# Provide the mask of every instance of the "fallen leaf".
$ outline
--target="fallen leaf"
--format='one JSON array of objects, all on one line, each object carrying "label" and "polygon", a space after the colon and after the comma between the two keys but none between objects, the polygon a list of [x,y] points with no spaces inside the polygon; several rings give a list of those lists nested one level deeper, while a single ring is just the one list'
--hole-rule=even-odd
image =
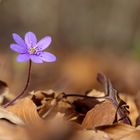
[{"label": "fallen leaf", "polygon": [[135,102],[133,97],[129,95],[120,94],[120,97],[126,102],[129,107],[129,113],[130,111],[129,116],[133,126],[136,126],[136,121],[139,115],[138,109]]},{"label": "fallen leaf", "polygon": [[[98,73],[97,78],[98,82],[104,86],[105,92],[105,96],[104,98],[111,100],[114,105],[117,109],[117,114],[118,112],[120,119],[119,117],[119,121],[121,119],[122,122],[128,124],[132,125],[130,124],[132,124],[130,119],[128,115],[129,113],[128,109],[129,107],[126,102],[121,99],[118,93],[118,92],[113,86],[110,80],[110,79],[107,78],[104,74]],[[118,120],[117,116],[116,114],[114,122],[117,122]]]},{"label": "fallen leaf", "polygon": [[136,130],[132,132],[121,138],[121,140],[133,140],[131,139],[135,140],[139,140],[140,138],[140,130]]},{"label": "fallen leaf", "polygon": [[56,115],[48,119],[41,124],[42,123],[40,123],[33,128],[29,130],[29,132],[31,136],[31,140],[66,140],[70,138],[68,137],[71,137],[76,128],[73,127],[70,122],[66,120],[64,116],[66,114],[58,112]]},{"label": "fallen leaf", "polygon": [[85,114],[95,106],[100,103],[97,99],[91,98],[82,98],[84,99],[79,99],[75,100],[72,104],[74,106],[75,110],[81,114]]},{"label": "fallen leaf", "polygon": [[[104,97],[105,95],[105,93],[94,89],[90,91],[90,93],[89,91],[87,95],[89,96],[100,97]],[[103,99],[100,98],[96,100],[100,101],[104,101],[106,99],[101,98]]]},{"label": "fallen leaf", "polygon": [[87,113],[82,123],[82,127],[87,129],[94,128],[94,127],[103,125],[112,124],[114,120],[115,116],[116,110],[113,104],[112,103],[112,102],[106,100],[106,101],[97,105],[89,111]]},{"label": "fallen leaf", "polygon": [[14,97],[13,94],[11,94],[8,86],[6,82],[0,80],[0,105],[1,105],[5,104]]},{"label": "fallen leaf", "polygon": [[42,120],[37,111],[37,107],[36,106],[33,102],[29,97],[25,97],[27,98],[24,98],[20,100],[15,104],[7,107],[6,109],[11,112],[15,114],[22,119],[24,119],[22,120],[26,123],[35,123],[39,121],[43,121]]},{"label": "fallen leaf", "polygon": [[122,124],[121,123],[117,124],[108,126],[97,127],[97,130],[101,130],[105,132],[114,140],[133,140],[131,139],[135,140],[139,140],[140,136],[140,130],[139,130],[132,126],[126,124]]},{"label": "fallen leaf", "polygon": [[24,121],[19,117],[15,114],[9,111],[8,111],[4,108],[0,107],[0,119],[4,119],[9,121],[10,122],[14,124],[21,125],[25,124],[24,123]]},{"label": "fallen leaf", "polygon": [[140,115],[139,115],[136,120],[136,126],[139,126],[140,124]]},{"label": "fallen leaf", "polygon": [[83,131],[78,131],[74,136],[72,140],[111,140],[111,139],[108,135],[108,134],[102,131],[87,130],[81,130]]},{"label": "fallen leaf", "polygon": [[25,128],[21,126],[15,125],[10,124],[9,122],[1,121],[0,122],[0,140],[30,140],[27,133],[26,132]]},{"label": "fallen leaf", "polygon": [[39,115],[40,116],[44,118],[44,116],[45,116],[47,111],[52,107],[51,103],[52,103],[55,97],[55,92],[52,90],[44,91],[38,90],[40,91],[32,92],[31,93],[32,96],[31,99],[35,104],[37,107],[37,111]]}]

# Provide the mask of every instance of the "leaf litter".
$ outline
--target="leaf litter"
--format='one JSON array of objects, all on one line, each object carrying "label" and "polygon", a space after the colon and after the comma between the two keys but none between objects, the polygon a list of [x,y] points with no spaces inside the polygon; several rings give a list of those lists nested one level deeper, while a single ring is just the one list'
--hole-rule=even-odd
[{"label": "leaf litter", "polygon": [[132,140],[138,140],[140,137],[140,128],[137,121],[139,114],[137,107],[134,100],[131,96],[127,96],[118,92],[113,86],[110,80],[103,74],[98,74],[97,77],[98,82],[103,86],[105,92],[98,91],[94,89],[84,93],[86,94],[57,92],[52,90],[31,92],[28,96],[18,100],[13,104],[5,108],[1,107],[0,110],[0,139],[9,140],[58,140],[115,140]]}]

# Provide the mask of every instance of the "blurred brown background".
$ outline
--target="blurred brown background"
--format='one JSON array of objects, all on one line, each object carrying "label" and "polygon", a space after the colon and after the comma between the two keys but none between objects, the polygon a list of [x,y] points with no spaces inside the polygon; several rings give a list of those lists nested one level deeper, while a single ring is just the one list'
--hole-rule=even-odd
[{"label": "blurred brown background", "polygon": [[136,93],[140,88],[139,79],[140,81],[140,64],[139,60],[140,56],[140,0],[0,0],[0,67],[0,79],[7,82],[12,92],[15,94],[21,90],[26,80],[27,67],[27,63],[16,63],[16,54],[9,49],[9,44],[14,42],[11,35],[14,31],[22,36],[28,31],[34,31],[39,39],[46,35],[51,35],[53,39],[52,45],[48,50],[57,55],[57,62],[53,63],[33,64],[32,79],[29,90],[46,89],[62,90],[72,92],[82,92],[97,86],[96,77],[97,72],[103,72],[111,78],[117,89],[123,92]]}]

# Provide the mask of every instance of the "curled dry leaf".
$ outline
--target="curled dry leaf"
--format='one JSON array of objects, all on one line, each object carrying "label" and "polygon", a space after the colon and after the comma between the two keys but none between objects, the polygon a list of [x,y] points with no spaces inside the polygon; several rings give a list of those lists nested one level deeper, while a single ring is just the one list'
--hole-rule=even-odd
[{"label": "curled dry leaf", "polygon": [[19,117],[24,120],[25,123],[35,123],[41,121],[42,121],[42,120],[39,115],[37,111],[37,107],[36,106],[30,98],[26,97],[27,98],[24,98],[18,101],[17,103],[6,108],[7,110],[15,114]]},{"label": "curled dry leaf", "polygon": [[36,104],[38,113],[42,118],[47,118],[45,117],[51,116],[51,117],[55,115],[56,115],[57,112],[65,113],[65,116],[67,116],[67,118],[70,118],[74,116],[75,115],[75,111],[74,110],[71,106],[71,103],[64,98],[65,99],[61,99],[61,98],[63,95],[63,93],[60,93],[58,94],[52,90],[47,90],[49,91],[40,91],[32,92],[32,98],[31,96],[32,101]]},{"label": "curled dry leaf", "polygon": [[136,126],[139,126],[140,124],[140,115],[139,115],[136,120]]},{"label": "curled dry leaf", "polygon": [[66,140],[70,138],[68,137],[71,137],[76,128],[75,128],[66,120],[65,120],[64,116],[65,114],[58,112],[56,115],[50,118],[45,121],[44,122],[43,124],[39,125],[36,127],[30,130],[29,132],[31,135],[31,139],[34,140]]},{"label": "curled dry leaf", "polygon": [[140,136],[140,130],[135,128],[135,127],[125,124],[117,124],[113,125],[107,126],[98,127],[95,129],[101,130],[105,132],[114,140],[130,140],[134,139],[135,140],[139,140]]},{"label": "curled dry leaf", "polygon": [[73,108],[71,104],[65,100],[60,100],[62,101],[59,101],[54,111],[57,112],[58,111],[62,113],[64,113],[64,117],[67,119],[70,119],[74,117],[78,114]]},{"label": "curled dry leaf", "polygon": [[[94,89],[90,91],[90,93],[89,91],[87,95],[89,96],[100,97],[104,97],[105,95],[105,93]],[[102,101],[106,100],[103,98],[97,98],[97,100]]]},{"label": "curled dry leaf", "polygon": [[136,130],[132,132],[126,136],[120,139],[123,140],[133,140],[131,139],[135,140],[139,140],[140,138],[140,131],[138,130]]},{"label": "curled dry leaf", "polygon": [[3,94],[5,91],[7,87],[8,89],[8,86],[6,82],[0,80],[0,94]]},{"label": "curled dry leaf", "polygon": [[[78,97],[78,99],[73,101],[72,103],[71,112],[70,111],[71,115],[73,111],[73,116],[69,119],[71,120],[75,120],[73,121],[80,123],[80,125],[83,121],[83,120],[85,117],[88,111],[95,107],[97,104],[101,104],[100,103],[97,99],[93,98],[85,98],[79,99]],[[66,112],[68,110],[67,108]]]},{"label": "curled dry leaf", "polygon": [[1,108],[0,109],[0,119],[4,119],[9,121],[10,122],[14,124],[21,125],[25,124],[24,123],[22,119],[15,114],[11,112],[6,110],[7,109]]},{"label": "curled dry leaf", "polygon": [[37,107],[38,114],[42,117],[43,115],[44,117],[44,115],[51,107],[51,103],[52,101],[55,97],[55,92],[52,90],[44,91],[38,90],[40,91],[33,92],[31,93],[32,95],[31,99]]},{"label": "curled dry leaf", "polygon": [[2,105],[6,103],[14,97],[13,94],[10,93],[9,88],[6,82],[0,80],[0,105]]},{"label": "curled dry leaf", "polygon": [[135,102],[133,97],[129,95],[120,94],[120,97],[126,102],[129,107],[129,113],[130,111],[129,116],[130,118],[133,126],[136,126],[136,121],[139,115],[138,109]]},{"label": "curled dry leaf", "polygon": [[26,132],[25,128],[21,126],[15,125],[13,125],[9,123],[4,121],[0,121],[0,140],[29,140],[28,134]]},{"label": "curled dry leaf", "polygon": [[114,120],[115,116],[116,110],[113,104],[112,103],[112,102],[106,100],[106,101],[101,103],[97,105],[89,111],[87,113],[82,123],[82,127],[87,129],[88,127],[88,129],[93,128],[97,126],[112,124]]},{"label": "curled dry leaf", "polygon": [[91,98],[82,98],[84,99],[79,99],[75,100],[72,104],[77,112],[79,112],[79,113],[84,115],[90,110],[98,104],[100,103],[97,99]]},{"label": "curled dry leaf", "polygon": [[74,136],[72,140],[111,140],[111,139],[108,134],[102,131],[87,130],[81,130],[83,131],[78,131]]},{"label": "curled dry leaf", "polygon": [[132,124],[130,119],[128,115],[129,115],[129,111],[128,109],[129,107],[126,102],[121,99],[118,93],[118,92],[113,86],[110,80],[111,79],[109,79],[103,74],[99,73],[97,76],[97,78],[98,82],[102,84],[103,85],[105,90],[105,94],[104,98],[107,99],[111,100],[115,107],[117,108],[117,113],[116,113],[114,122],[117,122],[118,120],[117,114],[118,112],[119,118],[120,116],[119,120],[120,120],[124,123],[132,125],[130,124]]}]

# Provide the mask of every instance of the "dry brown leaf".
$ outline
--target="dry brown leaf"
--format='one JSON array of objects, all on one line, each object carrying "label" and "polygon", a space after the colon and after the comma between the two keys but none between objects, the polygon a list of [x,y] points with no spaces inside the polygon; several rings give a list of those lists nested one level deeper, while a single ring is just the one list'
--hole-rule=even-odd
[{"label": "dry brown leaf", "polygon": [[[94,89],[92,90],[88,93],[88,97],[89,96],[101,97],[105,96],[105,93]],[[102,101],[106,100],[102,98],[103,99],[98,99],[96,100]]]},{"label": "dry brown leaf", "polygon": [[[45,98],[47,98],[47,100],[52,99],[54,98],[55,94],[56,93],[52,90],[46,90],[48,91],[40,90],[39,90],[35,92],[33,91],[29,93],[32,95],[32,99],[35,103],[39,104],[37,103]],[[34,97],[35,95],[35,99]]]},{"label": "dry brown leaf", "polygon": [[107,135],[108,134],[102,131],[97,131],[97,132],[93,130],[81,130],[83,131],[79,131],[75,134],[77,135],[73,135],[75,136],[71,139],[74,140],[111,140],[111,138]]},{"label": "dry brown leaf", "polygon": [[[64,116],[65,114],[58,112],[55,116],[48,119],[41,124],[39,124],[29,131],[29,132],[31,135],[31,139],[34,140],[65,140],[69,139],[69,138],[75,130],[76,128],[73,127],[69,121],[65,120]],[[35,132],[37,133],[34,133]]]},{"label": "dry brown leaf", "polygon": [[4,121],[0,121],[0,140],[29,140],[29,138],[25,130],[25,128],[21,127],[22,126],[13,125],[9,123]]},{"label": "dry brown leaf", "polygon": [[5,119],[14,124],[21,125],[25,124],[24,123],[22,119],[15,114],[6,110],[5,108],[0,108],[0,119]]},{"label": "dry brown leaf", "polygon": [[85,128],[93,128],[97,126],[112,124],[114,120],[115,116],[116,110],[114,106],[111,101],[106,100],[106,101],[97,105],[89,111],[87,113],[82,123],[82,127]]},{"label": "dry brown leaf", "polygon": [[135,128],[135,127],[125,124],[116,124],[116,125],[99,127],[98,129],[103,131],[107,133],[113,140],[133,140],[131,139],[135,140],[139,140],[140,136],[140,130]]},{"label": "dry brown leaf", "polygon": [[30,93],[32,94],[31,100],[32,98],[32,101],[36,104],[38,113],[42,118],[46,118],[49,114],[49,116],[54,115],[56,115],[57,112],[66,112],[66,109],[70,108],[71,106],[70,104],[63,100],[61,100],[58,102],[56,98],[58,98],[56,97],[60,95],[58,94],[57,96],[56,92],[54,92],[53,90],[43,91],[39,91],[41,90],[34,92]]},{"label": "dry brown leaf", "polygon": [[25,123],[35,123],[39,121],[43,121],[42,120],[37,111],[37,107],[36,106],[30,98],[26,97],[27,98],[24,98],[20,100],[15,104],[8,107],[7,106],[7,110],[15,114],[19,117],[24,120]]},{"label": "dry brown leaf", "polygon": [[138,109],[135,102],[133,97],[129,95],[120,94],[120,97],[126,102],[129,107],[129,112],[130,112],[129,116],[131,120],[133,126],[136,126],[136,121],[139,115]]},{"label": "dry brown leaf", "polygon": [[42,117],[43,117],[46,112],[52,107],[51,103],[52,101],[55,97],[55,92],[52,90],[45,91],[39,90],[35,92],[31,92],[32,97],[31,98],[33,102],[34,102],[37,107],[38,114]]},{"label": "dry brown leaf", "polygon": [[138,130],[134,130],[136,131],[132,132],[121,138],[119,139],[122,140],[139,140],[140,138],[140,131]]},{"label": "dry brown leaf", "polygon": [[74,105],[75,110],[81,114],[85,114],[84,115],[90,110],[96,106],[96,105],[100,103],[97,99],[91,98],[82,98],[84,99],[79,99],[75,100],[72,104],[73,107]]},{"label": "dry brown leaf", "polygon": [[95,107],[96,105],[100,103],[97,99],[93,98],[81,98],[83,99],[78,98],[78,99],[73,101],[70,109],[66,109],[66,115],[68,110],[69,110],[69,116],[72,116],[68,118],[71,120],[73,120],[81,124],[83,121],[83,120],[85,117],[88,111]]},{"label": "dry brown leaf", "polygon": [[11,94],[8,86],[6,82],[5,84],[5,82],[0,80],[0,105],[2,105],[6,103],[11,99],[14,98],[13,94]]}]

